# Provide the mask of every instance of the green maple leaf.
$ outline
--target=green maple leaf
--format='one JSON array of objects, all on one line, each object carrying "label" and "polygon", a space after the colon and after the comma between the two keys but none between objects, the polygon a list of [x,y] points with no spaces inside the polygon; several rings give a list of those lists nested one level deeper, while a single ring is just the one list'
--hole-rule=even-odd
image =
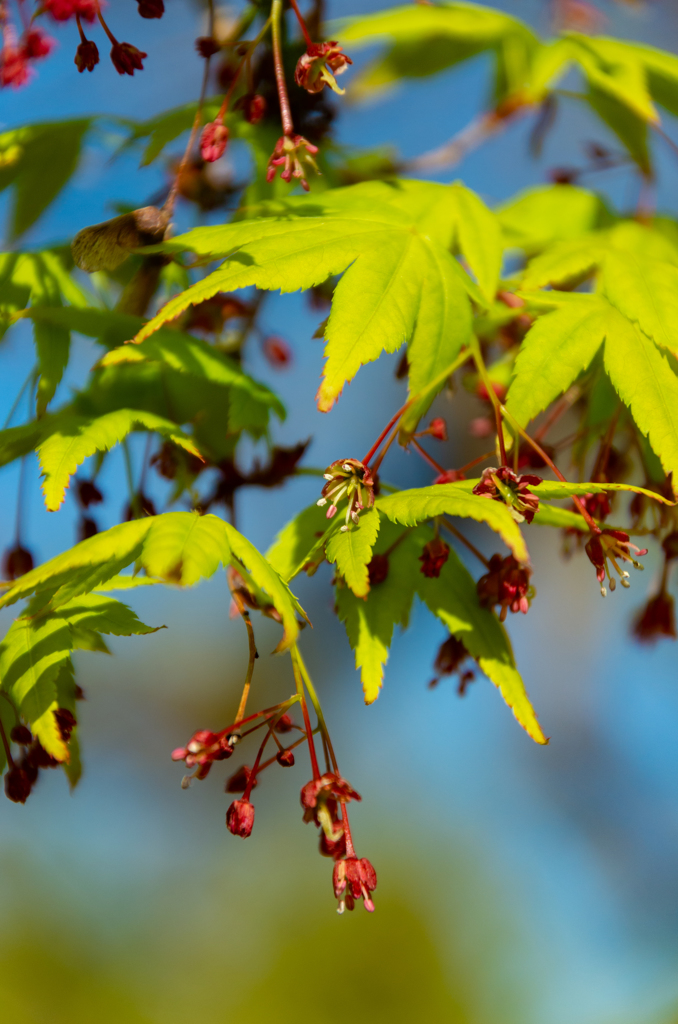
[{"label": "green maple leaf", "polygon": [[327,544],[326,551],[327,560],[332,563],[336,563],[338,571],[343,577],[347,585],[357,597],[365,597],[369,591],[368,564],[371,560],[373,548],[379,532],[380,523],[379,512],[372,508],[361,515],[357,524],[344,531],[338,530],[334,533]]},{"label": "green maple leaf", "polygon": [[[341,273],[325,334],[327,359],[318,398],[319,409],[327,412],[363,363],[377,359],[383,351],[394,352],[407,341],[411,394],[420,392],[450,364],[470,337],[471,317],[469,294],[480,306],[488,302],[483,292],[495,289],[501,256],[499,233],[492,216],[473,195],[459,185],[445,186],[404,180],[392,183],[372,182],[259,206],[259,217],[220,227],[200,228],[162,245],[163,252],[189,250],[204,258],[228,257],[220,268],[166,304],[135,338],[142,341],[189,306],[222,291],[251,286],[286,292],[311,287]],[[451,253],[455,247],[460,249],[479,282],[476,286]]]}]

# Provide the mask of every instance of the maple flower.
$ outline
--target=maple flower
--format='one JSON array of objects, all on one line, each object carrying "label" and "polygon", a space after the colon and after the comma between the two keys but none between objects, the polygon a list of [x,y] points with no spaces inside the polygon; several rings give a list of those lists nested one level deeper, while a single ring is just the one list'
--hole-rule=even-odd
[{"label": "maple flower", "polygon": [[615,590],[616,580],[612,577],[608,563],[609,561],[619,576],[622,586],[629,588],[629,573],[620,567],[617,560],[631,562],[636,569],[641,570],[645,567],[633,556],[632,551],[639,556],[647,554],[647,549],[641,549],[630,542],[629,536],[626,532],[619,530],[605,529],[601,533],[592,535],[584,547],[589,559],[596,569],[596,576],[600,585],[601,593],[604,598],[607,593],[604,583],[607,572],[611,592]]},{"label": "maple flower", "polygon": [[204,128],[201,135],[200,144],[201,156],[207,162],[213,162],[219,159],[224,153],[226,149],[229,137],[229,131],[218,116],[214,122],[208,123]]},{"label": "maple flower", "polygon": [[359,512],[374,505],[374,481],[370,469],[354,458],[334,461],[323,475],[327,482],[322,489],[322,497],[316,502],[321,507],[330,502],[326,515],[329,520],[336,514],[338,502],[346,496],[348,500],[344,526],[340,530],[345,531],[349,529],[350,520],[357,524],[359,519]]},{"label": "maple flower", "polygon": [[196,49],[200,56],[207,59],[216,54],[221,48],[220,44],[212,36],[208,36],[204,37],[198,37],[195,42]]},{"label": "maple flower", "polygon": [[3,573],[7,579],[14,580],[32,570],[34,565],[33,557],[30,551],[18,543],[5,554],[3,561]]},{"label": "maple flower", "polygon": [[276,759],[279,764],[284,767],[290,767],[295,765],[295,759],[293,751],[289,749],[284,749],[277,752]]},{"label": "maple flower", "polygon": [[255,808],[248,800],[240,799],[233,802],[228,809],[226,816],[226,822],[228,830],[234,835],[246,838],[250,836],[253,828],[255,813]]},{"label": "maple flower", "polygon": [[28,83],[33,73],[28,63],[27,57],[22,48],[7,44],[0,52],[0,87],[10,86],[17,89]]},{"label": "maple flower", "polygon": [[419,559],[422,564],[420,572],[428,578],[438,578],[443,567],[448,559],[450,549],[448,545],[438,537],[436,537],[426,544]]},{"label": "maple flower", "polygon": [[266,114],[267,104],[265,97],[259,94],[247,94],[237,103],[236,108],[242,110],[246,121],[253,125],[258,124]]},{"label": "maple flower", "polygon": [[506,466],[497,468],[491,467],[484,470],[478,483],[473,489],[474,494],[505,502],[508,506],[514,518],[518,522],[526,521],[531,524],[539,505],[539,498],[528,490],[528,486],[534,486],[541,483],[541,478],[530,474],[518,475]]},{"label": "maple flower", "polygon": [[278,336],[272,335],[263,340],[262,345],[262,351],[268,363],[275,368],[283,368],[289,366],[292,361],[292,351],[288,343],[282,338]]},{"label": "maple flower", "polygon": [[337,815],[337,801],[361,800],[360,796],[347,781],[332,773],[326,773],[319,778],[312,780],[301,789],[301,804],[304,811],[303,820],[308,823],[312,821],[321,828],[330,841],[337,842],[341,828]]},{"label": "maple flower", "polygon": [[197,766],[210,765],[214,761],[228,759],[233,753],[234,749],[228,738],[222,734],[215,733],[209,730],[198,730],[191,738],[185,747],[176,748],[171,755],[173,761],[184,760],[188,769]]},{"label": "maple flower", "polygon": [[443,441],[448,440],[447,427],[445,419],[441,417],[436,417],[431,422],[425,433],[429,434],[436,439]]},{"label": "maple flower", "polygon": [[164,0],[137,0],[138,4],[138,12],[141,17],[147,19],[158,19],[162,17],[165,11]]},{"label": "maple flower", "polygon": [[527,613],[533,593],[530,583],[531,569],[522,565],[511,555],[504,558],[498,553],[490,558],[488,573],[478,579],[477,590],[481,605],[491,608],[496,604],[501,606],[500,621],[504,621],[509,609],[514,613]]},{"label": "maple flower", "polygon": [[147,56],[146,52],[141,51],[133,45],[125,42],[121,43],[117,42],[113,44],[110,54],[111,59],[118,73],[122,75],[127,74],[133,77],[135,70],[143,70],[143,61]]},{"label": "maple flower", "polygon": [[95,65],[99,63],[100,58],[98,48],[95,42],[91,40],[85,40],[78,45],[74,61],[80,73],[84,72],[84,70],[93,71]]},{"label": "maple flower", "polygon": [[278,139],[268,163],[266,178],[267,182],[272,182],[276,174],[278,167],[282,166],[281,177],[285,182],[290,182],[293,177],[298,179],[305,191],[309,191],[309,186],[305,176],[304,163],[312,168],[316,173],[320,173],[314,158],[319,148],[308,142],[303,136],[296,135],[283,136]]},{"label": "maple flower", "polygon": [[375,870],[368,859],[352,856],[336,862],[333,871],[333,885],[335,895],[339,902],[338,913],[343,913],[345,909],[353,910],[356,900],[362,898],[366,910],[373,912],[375,908],[370,894],[377,887],[377,878]]},{"label": "maple flower", "polygon": [[633,634],[640,643],[653,643],[662,636],[677,638],[675,615],[674,598],[663,589],[657,594],[651,598],[635,620],[633,626]]},{"label": "maple flower", "polygon": [[312,94],[321,92],[327,84],[337,94],[343,95],[345,91],[338,86],[334,75],[342,74],[353,61],[343,53],[342,48],[336,41],[328,41],[323,43],[311,43],[304,54],[299,58],[295,71],[295,83]]},{"label": "maple flower", "polygon": [[52,50],[55,44],[55,40],[38,28],[31,28],[24,35],[21,42],[21,46],[26,57],[30,59],[39,59],[48,56]]},{"label": "maple flower", "polygon": [[44,10],[56,21],[66,21],[77,15],[83,20],[90,23],[94,22],[97,16],[97,0],[44,0],[43,5]]},{"label": "maple flower", "polygon": [[468,685],[474,678],[474,672],[471,668],[462,672],[462,667],[467,659],[471,657],[463,642],[451,633],[448,638],[442,643],[437,653],[434,663],[434,668],[438,674],[429,682],[429,688],[435,687],[443,676],[458,673],[459,679],[457,690],[460,696],[464,695]]},{"label": "maple flower", "polygon": [[6,796],[13,802],[24,804],[31,792],[33,782],[29,774],[23,767],[15,766],[6,773],[4,783]]}]

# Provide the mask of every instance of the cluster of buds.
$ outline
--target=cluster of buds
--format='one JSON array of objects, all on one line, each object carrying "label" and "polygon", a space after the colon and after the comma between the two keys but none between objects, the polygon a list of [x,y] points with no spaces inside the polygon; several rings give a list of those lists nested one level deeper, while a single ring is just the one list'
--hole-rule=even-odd
[{"label": "cluster of buds", "polygon": [[442,643],[437,653],[434,663],[434,667],[437,674],[429,683],[429,688],[435,688],[443,676],[458,674],[458,679],[457,691],[460,696],[464,696],[467,688],[475,677],[473,669],[464,667],[471,657],[463,642],[451,633],[448,638]]},{"label": "cluster of buds", "polygon": [[311,94],[320,93],[327,84],[336,93],[342,95],[346,92],[338,86],[335,76],[344,73],[349,65],[353,63],[351,59],[343,53],[342,46],[335,41],[329,41],[322,43],[310,43],[305,53],[299,58],[295,71],[295,80],[296,84]]},{"label": "cluster of buds", "polygon": [[484,470],[478,483],[473,489],[473,494],[504,502],[508,506],[514,519],[518,522],[524,522],[531,523],[538,509],[540,499],[527,488],[540,484],[542,478],[529,474],[518,475],[506,465],[498,468],[491,467]]},{"label": "cluster of buds", "polygon": [[317,502],[317,506],[324,506],[330,502],[326,515],[329,520],[336,514],[339,502],[346,496],[347,502],[345,524],[341,528],[342,532],[348,530],[351,521],[358,524],[360,511],[371,508],[374,503],[374,480],[369,468],[359,461],[354,459],[336,460],[330,465],[324,475],[326,482],[321,492],[322,496]]},{"label": "cluster of buds", "polygon": [[535,590],[530,585],[531,568],[520,564],[512,555],[502,558],[501,554],[495,554],[490,559],[487,573],[478,580],[477,590],[481,605],[488,607],[500,606],[500,621],[505,621],[509,608],[512,613],[521,612],[526,615]]},{"label": "cluster of buds", "polygon": [[198,730],[191,738],[185,747],[176,748],[172,753],[172,761],[184,761],[187,769],[195,768],[193,776],[186,776],[182,782],[182,787],[186,788],[191,778],[205,779],[209,772],[214,762],[228,759],[234,753],[234,744],[239,738],[237,734],[215,733],[209,730]]},{"label": "cluster of buds", "polygon": [[[11,731],[9,739],[21,749],[20,757],[16,759],[8,757],[9,769],[5,775],[4,785],[6,797],[13,802],[24,804],[38,779],[40,769],[59,768],[59,762],[47,752],[26,726],[17,723]],[[68,742],[76,722],[72,713],[66,709],[58,709],[55,713],[56,723],[63,741]]]},{"label": "cluster of buds", "polygon": [[214,121],[207,124],[203,129],[200,141],[200,148],[202,159],[208,162],[214,162],[222,157],[225,152],[229,137],[229,133],[228,129],[223,122],[223,116],[219,115]]},{"label": "cluster of buds", "polygon": [[33,73],[33,62],[48,56],[54,45],[54,41],[38,27],[32,27],[25,30],[19,39],[16,35],[13,26],[6,24],[3,28],[3,44],[0,53],[0,86],[10,86],[18,88],[28,83]]},{"label": "cluster of buds", "polygon": [[630,562],[636,569],[640,570],[644,568],[634,555],[642,556],[646,554],[648,549],[641,549],[630,542],[629,534],[620,530],[606,529],[598,533],[592,534],[585,546],[586,554],[596,570],[596,576],[600,586],[601,594],[604,598],[608,592],[604,584],[607,572],[610,590],[614,591],[616,587],[616,581],[610,571],[610,563],[620,578],[621,585],[627,589],[630,585],[628,572],[620,567],[619,562]]},{"label": "cluster of buds", "polygon": [[338,913],[354,909],[355,901],[362,898],[365,909],[371,912],[375,910],[371,895],[377,884],[376,872],[368,859],[355,856],[345,804],[351,800],[361,800],[360,796],[345,779],[334,773],[327,772],[321,776],[310,781],[301,789],[301,801],[305,822],[314,822],[321,831],[320,840],[320,853],[334,859],[333,880],[334,893],[338,901]]},{"label": "cluster of buds", "polygon": [[281,179],[288,183],[294,178],[298,179],[304,191],[309,191],[309,185],[306,179],[307,167],[319,174],[319,169],[314,158],[319,149],[302,136],[297,134],[282,135],[275,145],[274,150],[268,162],[266,177],[267,182],[272,182],[279,168],[283,168],[280,173]]}]

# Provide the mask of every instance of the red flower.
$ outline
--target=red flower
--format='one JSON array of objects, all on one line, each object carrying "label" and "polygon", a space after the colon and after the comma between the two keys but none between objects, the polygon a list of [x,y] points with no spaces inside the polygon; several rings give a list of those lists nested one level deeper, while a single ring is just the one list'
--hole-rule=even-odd
[{"label": "red flower", "polygon": [[322,506],[331,501],[326,515],[329,520],[336,514],[338,502],[346,495],[348,502],[345,519],[345,525],[341,527],[342,532],[348,530],[350,520],[357,524],[360,510],[374,506],[374,480],[370,470],[356,459],[335,460],[323,475],[327,482],[322,489],[322,497],[317,501],[317,505]]},{"label": "red flower", "polygon": [[226,822],[228,830],[233,834],[240,837],[245,838],[249,837],[252,831],[255,814],[255,808],[249,801],[242,799],[233,802],[228,809],[226,816]]},{"label": "red flower", "polygon": [[111,50],[110,55],[113,64],[120,75],[127,74],[133,77],[135,70],[143,70],[143,60],[147,57],[146,53],[141,51],[133,45],[128,43],[121,43],[115,42]]},{"label": "red flower", "polygon": [[466,660],[471,657],[463,642],[452,634],[440,645],[434,664],[434,668],[438,674],[429,682],[429,688],[435,687],[443,675],[451,675],[455,673],[459,674],[458,694],[463,696],[469,683],[474,679],[474,673],[472,669],[468,669],[462,672],[462,667]]},{"label": "red flower", "polygon": [[489,572],[478,580],[477,590],[481,605],[488,607],[501,606],[500,621],[504,622],[509,607],[512,613],[527,613],[533,592],[529,582],[531,571],[528,567],[521,566],[512,555],[502,559],[501,554],[496,554],[491,557],[489,564]]},{"label": "red flower", "polygon": [[277,721],[274,727],[275,731],[281,733],[286,733],[296,728],[295,724],[289,714],[285,712]]},{"label": "red flower", "polygon": [[640,643],[653,643],[663,635],[674,639],[677,638],[675,617],[674,598],[663,590],[650,599],[645,607],[635,620],[633,627],[633,634]]},{"label": "red flower", "polygon": [[18,88],[28,83],[33,73],[28,64],[27,57],[21,48],[6,45],[0,53],[0,86]]},{"label": "red flower", "polygon": [[21,42],[22,49],[26,57],[30,59],[39,59],[48,56],[55,44],[54,40],[38,28],[32,28],[26,32]]},{"label": "red flower", "polygon": [[207,124],[202,131],[200,143],[201,155],[206,162],[213,162],[219,159],[224,153],[226,149],[229,137],[229,132],[227,128],[218,117],[214,122]]},{"label": "red flower", "polygon": [[46,12],[50,14],[55,21],[66,21],[78,14],[82,20],[91,23],[95,21],[97,14],[97,5],[96,0],[44,0],[43,5]]},{"label": "red flower", "polygon": [[437,537],[426,544],[419,559],[422,564],[420,572],[429,578],[438,578],[443,567],[448,559],[450,549],[448,545],[438,537]]},{"label": "red flower", "polygon": [[276,759],[279,764],[284,767],[290,767],[295,765],[295,759],[293,751],[289,749],[285,749],[278,752]]},{"label": "red flower", "polygon": [[292,361],[292,351],[289,345],[284,339],[277,336],[269,336],[262,341],[262,349],[265,357],[271,366],[278,368],[282,368],[288,366]]},{"label": "red flower", "polygon": [[366,910],[373,912],[375,908],[370,894],[377,886],[376,872],[370,862],[365,858],[360,859],[354,856],[336,862],[333,872],[333,885],[335,895],[339,902],[338,912],[343,913],[344,909],[353,910],[356,900],[362,898]]},{"label": "red flower", "polygon": [[446,421],[441,416],[433,419],[425,432],[437,439],[445,442],[448,438]]},{"label": "red flower", "polygon": [[298,179],[304,190],[309,191],[309,185],[305,178],[304,163],[312,168],[316,173],[320,173],[314,158],[318,152],[318,148],[299,135],[279,137],[268,163],[266,179],[269,183],[273,181],[278,167],[282,165],[281,178],[289,183],[293,177]]},{"label": "red flower", "polygon": [[338,818],[338,802],[347,802],[353,799],[361,800],[360,796],[347,781],[332,773],[326,773],[319,778],[311,781],[301,789],[301,804],[304,811],[303,820],[308,823],[312,821],[321,828],[331,842],[336,844],[343,832],[343,826]]},{"label": "red flower", "polygon": [[138,4],[138,12],[141,17],[147,19],[154,19],[161,18],[165,12],[164,0],[137,0]]},{"label": "red flower", "polygon": [[498,468],[488,468],[483,471],[480,481],[473,489],[474,494],[486,497],[506,503],[517,522],[527,521],[532,522],[539,505],[539,498],[528,490],[528,486],[534,486],[541,483],[541,478],[534,475],[518,475],[506,466]]},{"label": "red flower", "polygon": [[81,74],[85,69],[91,72],[99,61],[99,52],[96,44],[90,40],[85,40],[78,45],[74,61],[79,71]]},{"label": "red flower", "polygon": [[342,73],[354,62],[342,52],[342,48],[335,40],[322,43],[310,44],[304,54],[300,57],[295,70],[295,83],[312,94],[321,92],[326,85],[339,94],[344,94],[345,90],[339,89],[334,76]]},{"label": "red flower", "polygon": [[191,738],[185,748],[176,748],[171,754],[173,761],[184,760],[188,769],[197,766],[211,765],[213,761],[227,759],[233,754],[234,748],[226,736],[206,730],[199,730]]},{"label": "red flower", "polygon": [[13,802],[24,804],[30,794],[33,783],[28,772],[22,767],[16,766],[6,773],[4,783],[6,796]]},{"label": "red flower", "polygon": [[266,100],[264,96],[257,94],[248,94],[239,101],[237,105],[237,109],[242,109],[246,121],[253,125],[258,124],[266,114],[267,106]]},{"label": "red flower", "polygon": [[633,551],[640,556],[647,554],[647,549],[641,549],[630,542],[629,535],[623,531],[607,529],[598,534],[593,534],[585,546],[587,556],[596,569],[596,576],[599,582],[602,596],[606,596],[607,592],[604,583],[607,571],[611,591],[615,591],[616,581],[610,574],[609,561],[620,577],[621,585],[627,588],[631,585],[628,580],[629,573],[620,567],[617,560],[631,562],[635,568],[640,570],[644,568],[630,552]]}]

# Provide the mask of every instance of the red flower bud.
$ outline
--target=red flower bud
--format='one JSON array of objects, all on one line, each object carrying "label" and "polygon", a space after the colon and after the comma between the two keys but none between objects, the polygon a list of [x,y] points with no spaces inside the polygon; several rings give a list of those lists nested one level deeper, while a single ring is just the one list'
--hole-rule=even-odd
[{"label": "red flower bud", "polygon": [[78,502],[83,508],[88,508],[92,504],[97,504],[103,502],[103,495],[96,485],[90,480],[78,480],[76,494]]},{"label": "red flower bud", "polygon": [[258,94],[253,94],[244,97],[241,105],[245,119],[249,123],[253,125],[257,124],[262,120],[266,113],[267,105],[265,97]]},{"label": "red flower bud", "polygon": [[437,417],[432,420],[426,432],[433,437],[442,441],[446,441],[448,438],[446,421],[441,417]]},{"label": "red flower bud", "polygon": [[219,159],[224,153],[226,149],[229,137],[229,132],[225,125],[218,119],[206,125],[202,131],[200,143],[201,155],[204,160],[208,162],[213,162]]},{"label": "red flower bud", "polygon": [[662,635],[675,639],[677,635],[676,630],[674,601],[672,596],[663,591],[651,598],[636,619],[633,626],[633,634],[640,643],[655,643]]},{"label": "red flower bud", "polygon": [[195,42],[196,49],[200,56],[207,59],[217,53],[221,48],[218,42],[212,37],[198,37]]},{"label": "red flower bud", "polygon": [[269,336],[263,340],[262,345],[263,354],[270,365],[276,368],[283,368],[289,366],[292,361],[292,351],[289,345],[283,338],[276,336]]},{"label": "red flower bud", "polygon": [[49,13],[54,20],[59,22],[66,21],[77,15],[83,20],[90,23],[94,22],[97,16],[97,5],[96,0],[44,0],[43,5],[46,12]]},{"label": "red flower bud", "polygon": [[78,539],[82,541],[94,536],[99,532],[97,523],[92,517],[83,516],[79,522],[78,531]]},{"label": "red flower bud", "polygon": [[249,837],[252,831],[255,814],[255,808],[248,800],[236,800],[230,806],[226,815],[226,822],[228,830],[233,834],[240,837],[245,838]]},{"label": "red flower bud", "polygon": [[128,43],[121,43],[115,42],[110,53],[111,60],[119,74],[123,74],[134,75],[135,70],[143,70],[143,61],[147,56],[146,52],[141,51],[133,45]]},{"label": "red flower bud", "polygon": [[32,570],[34,564],[32,555],[30,551],[17,544],[14,548],[10,549],[5,555],[3,562],[3,570],[4,574],[7,579],[14,580]]},{"label": "red flower bud", "polygon": [[277,762],[284,767],[292,767],[295,763],[295,758],[292,750],[286,748],[285,750],[279,751],[276,757]]},{"label": "red flower bud", "polygon": [[94,42],[90,40],[85,40],[78,45],[74,61],[80,73],[86,70],[91,72],[100,60],[98,48]]},{"label": "red flower bud", "polygon": [[448,545],[438,537],[437,537],[426,544],[419,559],[422,564],[420,572],[429,578],[438,578],[443,567],[448,559],[450,549]]},{"label": "red flower bud", "polygon": [[10,734],[11,740],[15,743],[26,746],[32,742],[33,737],[29,729],[25,725],[19,724],[13,727]]},{"label": "red flower bud", "polygon": [[388,576],[389,568],[389,557],[385,554],[374,554],[368,565],[368,574],[370,586],[376,586],[384,582]]},{"label": "red flower bud", "polygon": [[165,11],[164,0],[137,0],[138,4],[138,12],[141,17],[147,19],[157,19],[162,17]]},{"label": "red flower bud", "polygon": [[13,802],[24,804],[30,794],[32,787],[32,782],[29,774],[21,767],[15,767],[6,773],[4,783],[6,796]]},{"label": "red flower bud", "polygon": [[291,717],[288,713],[284,713],[278,720],[274,728],[276,732],[285,733],[291,731],[296,727]]},{"label": "red flower bud", "polygon": [[465,480],[466,478],[465,474],[459,470],[449,469],[438,475],[433,481],[434,485],[439,484],[453,483],[461,480]]},{"label": "red flower bud", "polygon": [[40,28],[32,28],[25,33],[21,44],[23,52],[28,59],[38,59],[48,56],[55,44],[55,40],[48,36]]},{"label": "red flower bud", "polygon": [[16,89],[28,83],[32,76],[32,72],[28,64],[26,55],[22,49],[7,45],[0,52],[0,87],[10,86]]}]

